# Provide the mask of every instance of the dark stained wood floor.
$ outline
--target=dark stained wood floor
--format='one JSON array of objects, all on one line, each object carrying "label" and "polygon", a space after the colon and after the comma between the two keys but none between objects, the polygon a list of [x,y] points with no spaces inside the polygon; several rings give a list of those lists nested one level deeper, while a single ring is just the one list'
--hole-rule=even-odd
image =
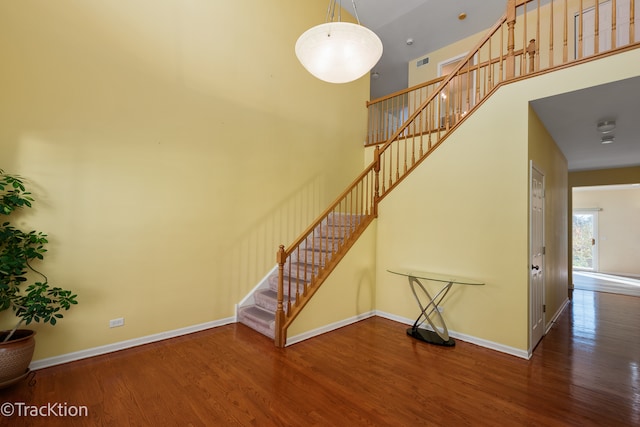
[{"label": "dark stained wood floor", "polygon": [[86,405],[87,417],[0,417],[0,425],[23,426],[344,426],[636,426],[640,425],[640,298],[585,291],[575,291],[573,301],[537,348],[532,359],[528,361],[459,341],[454,348],[443,348],[414,341],[405,334],[406,325],[375,317],[284,349],[276,349],[271,341],[240,324],[236,324],[37,371],[35,387],[24,382],[0,392],[1,404],[47,405],[59,403],[68,407]]}]

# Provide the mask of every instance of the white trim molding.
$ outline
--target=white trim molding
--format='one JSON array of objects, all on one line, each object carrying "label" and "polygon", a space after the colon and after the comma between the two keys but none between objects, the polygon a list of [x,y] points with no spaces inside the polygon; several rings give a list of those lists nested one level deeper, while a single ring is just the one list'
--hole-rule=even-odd
[{"label": "white trim molding", "polygon": [[92,357],[126,349],[146,344],[201,331],[232,323],[236,323],[234,317],[230,317],[222,319],[164,332],[97,347],[34,361],[30,365],[30,370],[35,370],[70,362]]},{"label": "white trim molding", "polygon": [[[505,345],[487,340],[449,330],[449,335],[454,338],[462,341],[480,346],[492,350],[529,360],[530,356],[527,351]],[[377,311],[376,315],[384,318],[408,325],[409,326],[413,325],[415,320],[406,318],[383,312]]]},{"label": "white trim molding", "polygon": [[357,322],[374,316],[377,314],[373,311],[370,311],[365,313],[359,314],[350,318],[346,319],[318,328],[314,329],[292,337],[288,338],[287,339],[286,347],[300,342],[323,334]]}]

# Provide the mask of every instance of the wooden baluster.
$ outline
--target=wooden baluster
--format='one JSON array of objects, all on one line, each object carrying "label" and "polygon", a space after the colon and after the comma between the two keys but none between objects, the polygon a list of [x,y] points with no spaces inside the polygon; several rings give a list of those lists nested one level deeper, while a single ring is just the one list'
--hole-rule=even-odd
[{"label": "wooden baluster", "polygon": [[492,40],[489,41],[488,50],[488,62],[489,60],[487,72],[485,72],[486,76],[484,80],[485,84],[484,90],[485,96],[492,88],[493,63],[492,62]]},{"label": "wooden baluster", "polygon": [[434,109],[437,109],[437,115],[434,116],[434,121],[436,132],[436,144],[440,138],[441,125],[442,109],[444,102],[444,98],[441,97],[442,92],[441,92],[434,98],[434,102],[436,102],[436,105],[434,105]]},{"label": "wooden baluster", "polygon": [[378,142],[380,138],[380,134],[381,118],[383,114],[383,102],[382,102],[375,104],[377,105],[376,114],[374,120],[375,120],[374,129],[374,139],[373,143],[377,143]]},{"label": "wooden baluster", "polygon": [[515,29],[514,29],[516,18],[516,0],[507,0],[507,24],[508,28],[507,43],[506,72],[506,78],[509,79],[515,77],[515,58],[514,54],[515,44]]},{"label": "wooden baluster", "polygon": [[502,25],[500,29],[500,39],[499,72],[497,82],[495,78],[494,79],[494,84],[500,83],[504,78],[504,71],[505,73],[504,66],[505,63],[504,58],[504,25]]},{"label": "wooden baluster", "polygon": [[471,77],[471,61],[467,61],[467,81],[466,102],[466,107],[463,111],[463,115],[467,113],[470,110],[471,106],[471,94],[474,93],[473,90],[474,89],[472,84]]},{"label": "wooden baluster", "polygon": [[285,346],[286,342],[286,335],[284,329],[284,323],[285,319],[283,306],[284,284],[284,264],[286,259],[286,255],[284,245],[280,245],[277,253],[278,275],[277,307],[275,317],[275,342],[276,346],[281,348]]},{"label": "wooden baluster", "polygon": [[372,124],[371,131],[372,137],[370,141],[369,140],[369,144],[374,144],[377,140],[377,124],[379,112],[379,103],[376,103],[371,105],[371,110],[373,115],[372,118]]},{"label": "wooden baluster", "polygon": [[583,21],[584,17],[583,12],[583,2],[584,1],[580,0],[579,5],[579,24],[578,45],[578,59],[581,59],[583,56]]},{"label": "wooden baluster", "polygon": [[[538,0],[537,5],[537,17],[536,34],[536,38],[537,40],[541,40],[540,28],[541,23],[540,14],[540,0]],[[535,53],[536,57],[535,69],[538,70],[540,69],[540,63],[539,65],[540,57],[540,53],[539,51],[540,47],[540,43],[538,43],[537,48]],[[552,0],[549,6],[552,10],[553,7],[553,2]]]},{"label": "wooden baluster", "polygon": [[385,185],[386,181],[386,156],[387,158],[386,154],[382,160],[382,175],[381,184],[382,184],[381,188],[382,194],[386,193]]},{"label": "wooden baluster", "polygon": [[[296,267],[296,271],[295,292],[296,298],[295,296],[296,303],[300,301],[299,295],[300,281],[300,273],[301,269],[300,254],[300,247],[298,246],[295,251],[297,260],[298,260]],[[306,262],[304,266],[303,281],[305,285],[308,280],[308,275],[307,277],[308,270]],[[289,294],[289,303],[291,300],[291,294]],[[313,280],[312,276],[309,280]]]},{"label": "wooden baluster", "polygon": [[417,121],[419,116],[418,116],[412,120],[412,121],[411,125],[413,130],[412,129],[411,136],[412,146],[411,150],[412,154],[411,159],[411,166],[415,165],[416,160],[415,156],[416,146],[415,142],[416,138],[416,121]]},{"label": "wooden baluster", "polygon": [[379,172],[380,168],[379,159],[379,152],[376,145],[376,149],[374,151],[374,163],[372,171],[373,175],[371,178],[370,201],[370,205],[371,209],[370,214],[375,218],[377,218],[377,207],[379,199]]},{"label": "wooden baluster", "polygon": [[549,67],[552,67],[554,62],[554,0],[552,0],[550,4],[550,21],[549,32],[550,36],[549,47]]},{"label": "wooden baluster", "polygon": [[526,58],[525,51],[527,44],[527,23],[528,19],[527,6],[528,2],[525,1],[523,7],[524,5],[523,20],[522,45],[522,49],[520,57],[520,76],[524,75],[526,72]]},{"label": "wooden baluster", "polygon": [[529,73],[533,73],[535,70],[535,63],[536,49],[537,49],[536,45],[536,41],[535,39],[531,39],[527,48],[526,51],[529,56]]},{"label": "wooden baluster", "polygon": [[[481,64],[480,55],[478,55],[478,62],[476,66],[476,86],[475,97],[474,101],[473,106],[477,105],[481,98],[480,89],[481,69],[480,62]],[[485,87],[485,94],[486,92],[486,85]],[[489,39],[489,43],[491,42]]]},{"label": "wooden baluster", "polygon": [[463,82],[467,75],[464,75],[462,69],[461,70],[457,78],[459,87],[458,93],[456,97],[456,102],[457,106],[456,111],[457,111],[457,115],[455,123],[457,123],[460,119],[464,113],[464,101],[466,97],[465,94]]},{"label": "wooden baluster", "polygon": [[364,178],[363,189],[363,215],[369,216],[370,212],[370,196],[369,177],[369,173],[366,174]]},{"label": "wooden baluster", "polygon": [[[600,5],[600,1],[596,0],[595,11],[595,15],[594,36],[594,50],[593,54],[595,54],[599,53],[599,19]],[[612,10],[612,14],[616,14]]]},{"label": "wooden baluster", "polygon": [[[611,11],[612,9],[611,18],[611,49],[615,49],[617,46],[616,34],[617,32],[617,7],[616,0],[611,0]],[[629,0],[632,4],[635,0]]]},{"label": "wooden baluster", "polygon": [[563,41],[563,63],[568,63],[568,29],[569,25],[568,16],[568,0],[564,0],[564,18]]},{"label": "wooden baluster", "polygon": [[429,152],[433,143],[433,138],[434,134],[437,130],[437,125],[435,119],[437,112],[438,105],[437,104],[439,101],[439,95],[436,95],[429,103],[429,114],[427,118],[428,122],[428,126],[429,132],[428,137],[427,148],[426,152]]},{"label": "wooden baluster", "polygon": [[[350,216],[347,217],[348,222],[349,220],[348,226],[349,224],[350,233],[353,233],[355,225],[354,221],[353,221],[355,214],[356,216],[359,212],[358,203],[358,193],[359,185],[356,185],[355,190],[354,188],[355,195],[351,195],[351,205]],[[354,200],[355,197],[355,202]]]},{"label": "wooden baluster", "polygon": [[630,17],[629,38],[629,44],[635,43],[635,2],[634,0],[630,0]]},{"label": "wooden baluster", "polygon": [[403,165],[404,169],[403,174],[407,172],[408,163],[407,165],[408,154],[407,150],[408,150],[407,132],[406,131],[402,133],[405,135],[403,139],[403,147],[404,151],[403,160]]},{"label": "wooden baluster", "polygon": [[376,103],[372,105],[373,110],[372,127],[371,129],[372,137],[371,141],[369,141],[370,144],[374,144],[377,142],[378,122],[380,103]]},{"label": "wooden baluster", "polygon": [[447,85],[446,105],[445,112],[445,130],[448,131],[451,124],[451,117],[453,114],[455,106],[453,102],[452,89],[454,79],[452,78]]},{"label": "wooden baluster", "polygon": [[[396,163],[395,167],[396,177],[396,181],[400,180],[399,179],[400,161],[400,136],[398,136],[398,137],[394,142],[396,150]],[[390,181],[390,186],[391,188],[391,183],[394,181]]]},{"label": "wooden baluster", "polygon": [[387,110],[388,100],[384,100],[383,102],[382,100],[380,119],[379,117],[380,122],[378,126],[379,128],[379,132],[377,141],[378,143],[386,139],[387,115]]}]

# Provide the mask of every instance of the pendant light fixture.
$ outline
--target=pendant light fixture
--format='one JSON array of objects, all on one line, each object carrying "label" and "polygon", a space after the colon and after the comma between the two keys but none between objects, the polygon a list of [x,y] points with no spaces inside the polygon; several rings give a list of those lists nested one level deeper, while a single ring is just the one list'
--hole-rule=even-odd
[{"label": "pendant light fixture", "polygon": [[[310,28],[299,37],[295,46],[295,53],[304,68],[319,79],[331,83],[345,83],[353,81],[361,77],[372,69],[382,56],[383,48],[381,40],[375,33],[360,24],[354,0],[352,3],[358,24],[341,21],[341,0],[336,6],[336,0],[330,0],[327,14],[326,23]],[[339,7],[337,21],[335,19],[336,7]]]}]

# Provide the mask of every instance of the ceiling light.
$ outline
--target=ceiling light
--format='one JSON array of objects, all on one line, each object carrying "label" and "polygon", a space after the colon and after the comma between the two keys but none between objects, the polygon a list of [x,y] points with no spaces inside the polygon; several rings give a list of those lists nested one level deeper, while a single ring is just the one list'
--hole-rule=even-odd
[{"label": "ceiling light", "polygon": [[604,144],[608,144],[613,143],[615,139],[614,135],[603,135],[601,139],[601,143]]},{"label": "ceiling light", "polygon": [[[302,65],[313,75],[321,80],[332,83],[345,83],[353,81],[368,73],[382,56],[383,46],[381,41],[375,33],[360,24],[354,1],[352,3],[358,24],[341,22],[341,0],[336,6],[336,0],[330,0],[327,12],[327,22],[313,27],[302,34],[298,39],[295,46],[295,53]],[[336,7],[339,7],[337,21],[334,22]]]},{"label": "ceiling light", "polygon": [[466,19],[467,16],[466,13],[463,12],[459,14],[458,17],[459,20],[463,20]]},{"label": "ceiling light", "polygon": [[616,124],[615,120],[602,120],[598,122],[597,127],[598,132],[605,134],[611,132],[615,129],[616,125]]},{"label": "ceiling light", "polygon": [[410,46],[413,45],[414,41],[412,38],[408,38],[406,41],[406,44]]}]

